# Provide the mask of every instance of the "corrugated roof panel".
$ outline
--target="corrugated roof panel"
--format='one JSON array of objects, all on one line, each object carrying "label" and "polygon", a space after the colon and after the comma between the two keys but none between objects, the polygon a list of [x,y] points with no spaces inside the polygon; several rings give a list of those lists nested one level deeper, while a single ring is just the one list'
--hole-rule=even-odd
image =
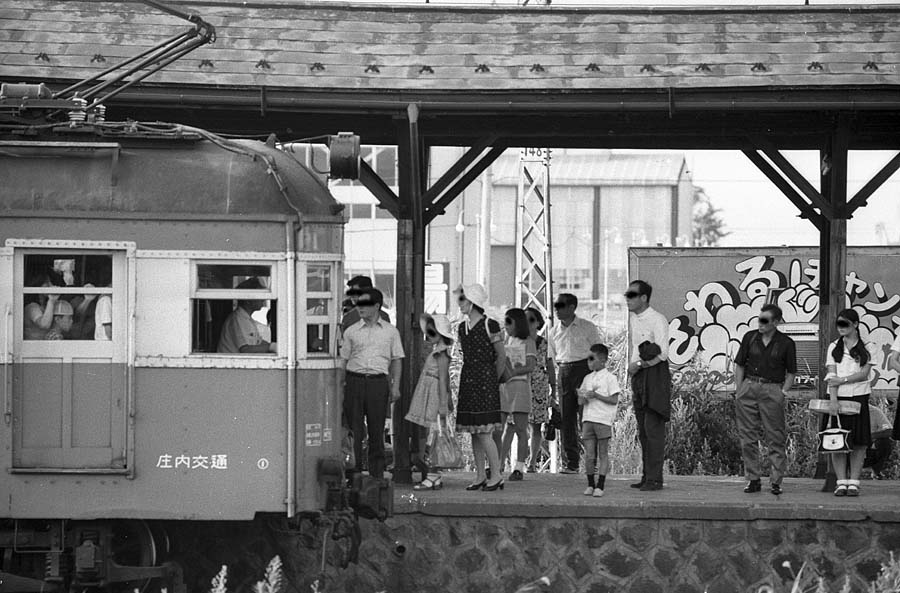
[{"label": "corrugated roof panel", "polygon": [[[683,154],[650,154],[597,152],[597,154],[552,154],[550,173],[551,185],[594,186],[614,185],[625,186],[675,185],[680,181],[685,160]],[[492,170],[494,183],[498,185],[519,185],[519,156],[504,155],[494,163]]]}]

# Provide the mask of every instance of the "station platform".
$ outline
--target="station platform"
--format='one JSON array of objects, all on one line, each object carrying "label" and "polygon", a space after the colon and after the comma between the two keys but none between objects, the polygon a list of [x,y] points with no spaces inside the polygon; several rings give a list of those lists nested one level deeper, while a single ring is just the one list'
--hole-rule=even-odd
[{"label": "station platform", "polygon": [[662,491],[642,492],[630,487],[640,476],[616,476],[607,479],[604,496],[600,498],[583,496],[587,484],[584,475],[543,473],[527,474],[521,482],[504,481],[504,489],[492,492],[466,491],[464,487],[474,481],[474,472],[443,472],[441,490],[414,491],[411,485],[395,485],[395,514],[419,513],[427,515],[469,517],[572,517],[725,520],[822,520],[900,522],[900,480],[861,480],[860,497],[836,497],[830,492],[820,492],[825,481],[802,478],[787,478],[782,482],[783,494],[776,496],[769,493],[767,479],[762,480],[763,489],[760,493],[746,494],[741,491],[746,483],[743,478],[707,476],[668,476]]},{"label": "station platform", "polygon": [[[395,485],[394,516],[383,522],[363,521],[359,563],[331,576],[335,591],[413,591],[513,593],[538,590],[560,593],[749,593],[815,590],[820,577],[829,591],[841,591],[847,581],[851,591],[867,591],[891,555],[900,559],[900,481],[863,480],[860,497],[842,498],[821,491],[824,480],[787,478],[780,496],[771,495],[764,479],[762,493],[744,494],[742,477],[668,476],[663,491],[643,492],[628,487],[637,476],[610,477],[602,498],[585,497],[586,479],[580,474],[526,474],[524,481],[507,483],[501,492],[466,491],[464,487],[475,479],[472,473],[444,472],[442,490],[414,491],[411,485]],[[549,585],[535,589],[528,585],[544,578]],[[800,589],[792,589],[802,566]]]}]

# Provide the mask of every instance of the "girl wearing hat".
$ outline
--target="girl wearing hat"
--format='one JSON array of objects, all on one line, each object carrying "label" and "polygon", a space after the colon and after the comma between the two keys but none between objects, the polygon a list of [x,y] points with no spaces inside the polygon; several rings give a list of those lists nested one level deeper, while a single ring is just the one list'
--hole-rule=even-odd
[{"label": "girl wearing hat", "polygon": [[[839,410],[839,400],[860,402],[860,413],[852,415],[839,415],[841,428],[850,431],[849,440],[852,451],[848,454],[832,454],[832,460],[837,478],[837,485],[834,496],[859,496],[859,479],[867,449],[871,443],[871,432],[868,403],[871,392],[870,376],[875,354],[873,345],[864,343],[859,332],[859,314],[850,308],[838,312],[836,323],[839,338],[829,346],[826,381],[830,398],[830,414],[838,416]],[[824,414],[821,431],[828,425],[831,416]]]},{"label": "girl wearing hat", "polygon": [[[458,328],[460,346],[463,356],[463,363],[460,378],[457,412],[457,429],[472,434],[472,446],[475,459],[476,481],[465,488],[470,491],[479,490],[493,491],[504,488],[498,451],[492,432],[502,430],[500,393],[498,378],[506,366],[506,354],[499,324],[485,316],[484,308],[487,303],[486,290],[479,284],[465,285],[456,290],[460,311],[466,317]],[[492,481],[488,482],[485,466],[485,460],[494,471]]]},{"label": "girl wearing hat", "polygon": [[[432,348],[427,358],[410,402],[409,410],[404,419],[432,430],[438,430],[438,425],[447,415],[450,409],[449,347],[453,345],[453,336],[448,318],[444,315],[426,315],[420,317],[420,326],[427,342]],[[422,481],[414,486],[414,490],[440,489],[442,485],[441,474],[432,471],[424,457],[420,455],[415,463],[422,473]]]}]

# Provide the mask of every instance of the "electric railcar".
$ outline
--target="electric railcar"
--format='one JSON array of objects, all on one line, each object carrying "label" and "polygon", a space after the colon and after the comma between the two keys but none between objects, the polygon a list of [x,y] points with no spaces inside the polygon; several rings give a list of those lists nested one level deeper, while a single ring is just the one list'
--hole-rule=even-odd
[{"label": "electric railcar", "polygon": [[[341,304],[343,213],[321,180],[289,155],[258,141],[224,141],[186,134],[178,136],[145,134],[68,135],[0,140],[0,287],[2,390],[0,513],[1,591],[69,590],[160,581],[172,591],[180,588],[176,565],[163,564],[167,522],[248,521],[267,513],[288,517],[340,507],[347,497],[341,477],[340,401],[336,384],[336,333]],[[260,303],[252,321],[271,346],[269,353],[219,353],[218,343],[224,322],[240,300]],[[32,320],[54,300],[54,331],[36,332]]]}]

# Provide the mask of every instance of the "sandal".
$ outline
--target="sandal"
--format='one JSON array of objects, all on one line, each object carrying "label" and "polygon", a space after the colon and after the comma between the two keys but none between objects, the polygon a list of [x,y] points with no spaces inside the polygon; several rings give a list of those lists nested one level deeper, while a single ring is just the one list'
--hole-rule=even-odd
[{"label": "sandal", "polygon": [[837,486],[834,491],[834,496],[841,497],[847,496],[848,492],[848,486],[845,480],[837,480]]},{"label": "sandal", "polygon": [[433,477],[427,477],[419,483],[413,486],[413,490],[419,491],[424,490],[438,490],[442,488],[442,479],[440,475]]},{"label": "sandal", "polygon": [[859,484],[857,480],[852,480],[847,486],[847,496],[855,497],[859,497]]}]

